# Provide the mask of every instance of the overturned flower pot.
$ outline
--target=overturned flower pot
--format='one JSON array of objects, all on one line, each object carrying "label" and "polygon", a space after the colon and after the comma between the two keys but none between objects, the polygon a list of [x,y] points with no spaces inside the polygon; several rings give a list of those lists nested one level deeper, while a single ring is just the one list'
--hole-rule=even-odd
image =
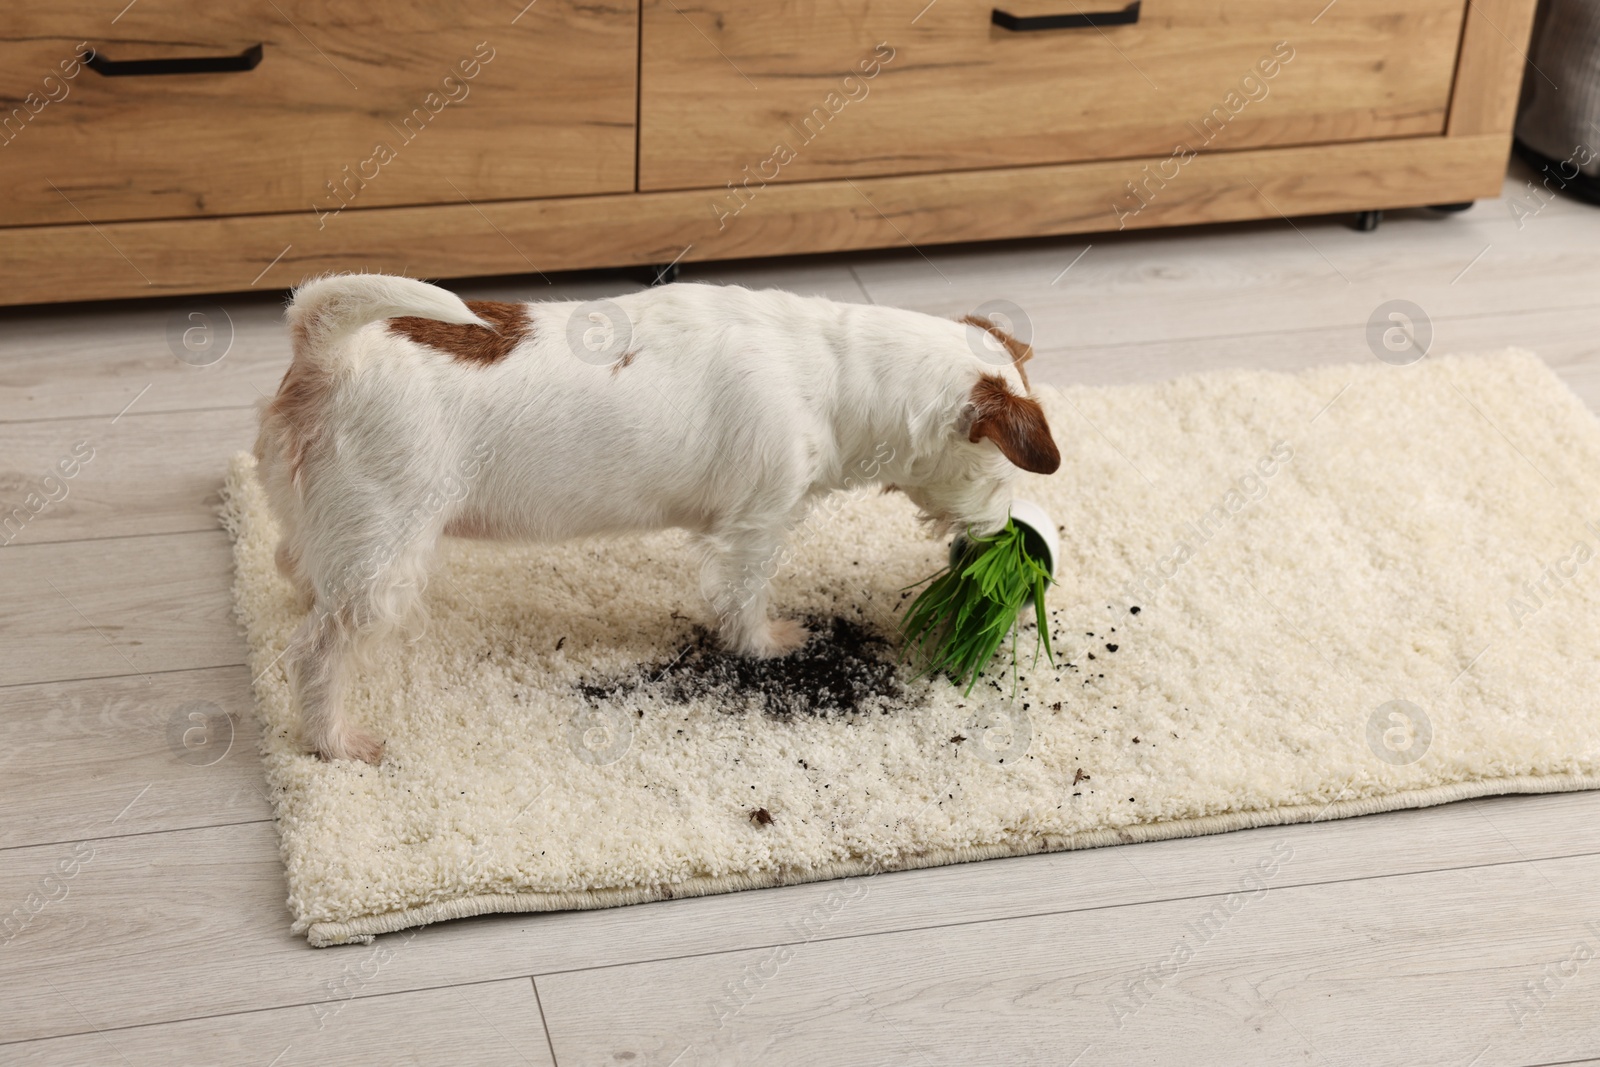
[{"label": "overturned flower pot", "polygon": [[1044,594],[1053,579],[1059,555],[1059,538],[1047,512],[1031,501],[1013,500],[1007,525],[989,537],[958,536],[951,544],[949,566],[932,577],[913,600],[902,621],[903,657],[911,660],[924,677],[944,673],[968,692],[1008,635],[1013,635],[1012,662],[1015,667],[1015,630],[1019,613],[1031,606],[1038,626],[1040,649],[1053,664]]}]

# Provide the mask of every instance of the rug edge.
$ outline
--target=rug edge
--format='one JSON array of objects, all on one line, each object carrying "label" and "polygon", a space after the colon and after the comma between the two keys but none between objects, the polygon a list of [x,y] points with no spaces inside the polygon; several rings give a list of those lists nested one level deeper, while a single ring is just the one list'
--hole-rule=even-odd
[{"label": "rug edge", "polygon": [[602,909],[683,897],[707,896],[987,860],[1225,833],[1243,829],[1321,822],[1392,811],[1423,808],[1487,796],[1540,794],[1600,789],[1600,774],[1525,775],[1461,782],[1320,805],[1302,805],[1237,812],[1083,832],[1066,836],[919,853],[882,865],[866,860],[841,861],[814,869],[698,877],[665,885],[554,893],[481,894],[339,922],[311,922],[305,929],[309,945],[318,948],[355,943],[371,943],[377,935],[478,915]]}]

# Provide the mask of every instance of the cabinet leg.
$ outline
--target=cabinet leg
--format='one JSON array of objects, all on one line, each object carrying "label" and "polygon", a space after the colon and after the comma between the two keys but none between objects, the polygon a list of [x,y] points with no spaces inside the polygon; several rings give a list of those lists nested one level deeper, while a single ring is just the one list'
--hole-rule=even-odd
[{"label": "cabinet leg", "polygon": [[1360,211],[1355,217],[1352,224],[1353,228],[1361,232],[1371,232],[1377,230],[1383,219],[1384,214],[1382,210]]}]

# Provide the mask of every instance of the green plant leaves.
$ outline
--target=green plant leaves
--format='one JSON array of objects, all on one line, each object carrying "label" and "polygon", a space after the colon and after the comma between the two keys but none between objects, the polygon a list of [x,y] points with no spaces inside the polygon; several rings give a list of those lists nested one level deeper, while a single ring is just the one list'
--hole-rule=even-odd
[{"label": "green plant leaves", "polygon": [[[908,608],[900,626],[905,641],[901,658],[915,660],[922,678],[945,672],[970,695],[980,671],[988,664],[1008,634],[1014,633],[1019,613],[1029,596],[1033,597],[1039,636],[1034,662],[1041,646],[1050,663],[1054,664],[1044,598],[1051,579],[1047,566],[1028,552],[1023,531],[1009,518],[1005,527],[990,537],[969,539],[957,563],[934,574]],[[1013,638],[1012,663],[1016,667],[1015,642]]]}]

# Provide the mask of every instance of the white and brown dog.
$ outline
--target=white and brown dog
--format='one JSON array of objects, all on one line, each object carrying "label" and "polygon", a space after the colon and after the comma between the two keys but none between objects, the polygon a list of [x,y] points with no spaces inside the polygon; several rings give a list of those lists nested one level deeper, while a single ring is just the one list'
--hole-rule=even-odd
[{"label": "white and brown dog", "polygon": [[383,746],[342,714],[341,680],[351,656],[405,620],[416,606],[440,535],[535,542],[678,526],[694,533],[706,549],[705,585],[727,647],[754,656],[779,656],[805,642],[803,627],[769,617],[766,583],[746,580],[781,551],[787,532],[817,497],[869,478],[905,492],[939,534],[962,528],[985,534],[1005,524],[1014,470],[1053,473],[1060,457],[1038,402],[1030,398],[1022,364],[1031,352],[985,319],[950,321],[914,312],[732,287],[679,283],[589,304],[465,302],[441,288],[398,276],[356,275],[321,278],[298,289],[287,312],[294,360],[262,418],[256,452],[271,505],[283,530],[278,566],[312,602],[286,653],[307,745],[325,758],[380,759]]}]

